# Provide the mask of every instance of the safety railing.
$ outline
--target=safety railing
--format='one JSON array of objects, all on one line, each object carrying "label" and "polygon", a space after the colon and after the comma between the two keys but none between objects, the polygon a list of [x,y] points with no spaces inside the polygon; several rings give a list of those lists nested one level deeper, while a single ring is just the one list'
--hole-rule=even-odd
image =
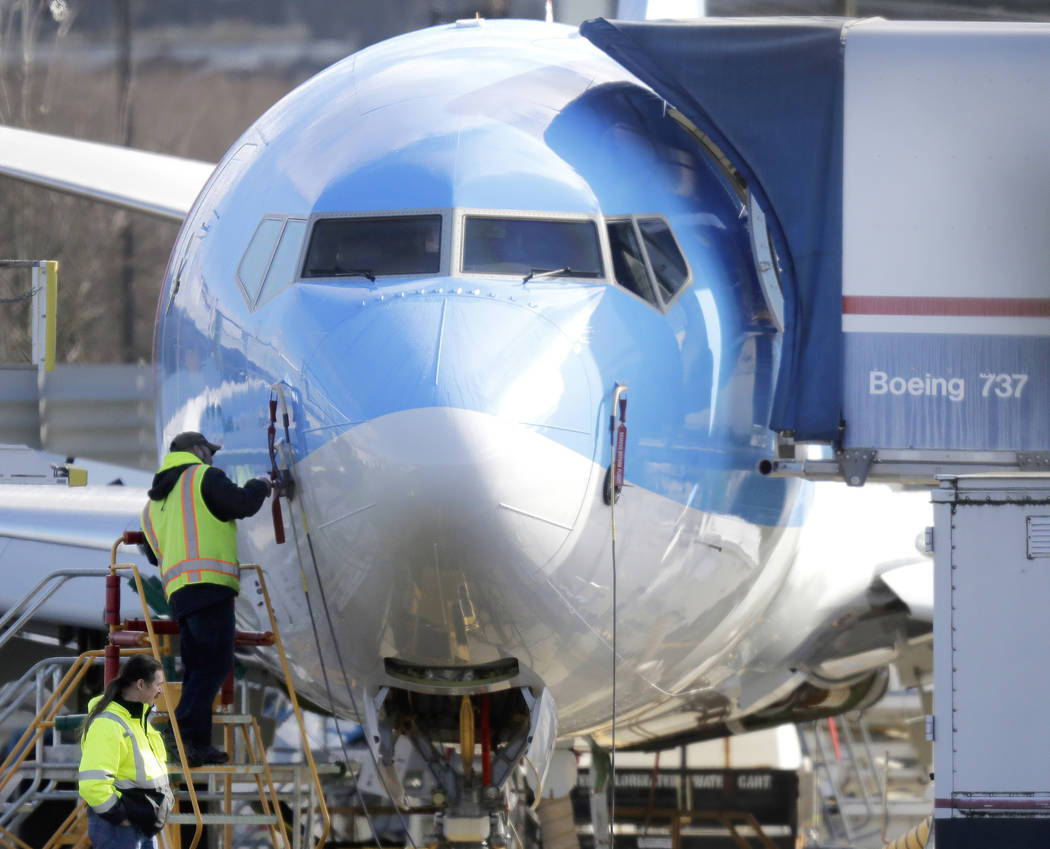
[{"label": "safety railing", "polygon": [[[862,734],[862,745],[857,745],[848,717],[843,717],[840,723],[833,718],[815,721],[801,726],[799,737],[804,753],[810,756],[815,770],[823,785],[819,791],[824,804],[823,817],[826,825],[834,838],[842,838],[850,845],[877,835],[880,829],[876,816],[882,801],[883,792],[875,767],[869,736],[863,724],[863,717],[856,718]],[[831,750],[824,733],[825,726],[830,740]]]},{"label": "safety railing", "polygon": [[110,574],[109,570],[59,570],[51,573],[44,578],[20,601],[5,612],[0,618],[0,650],[4,647],[8,641],[25,627],[44,604],[65,584],[73,579],[106,577]]}]

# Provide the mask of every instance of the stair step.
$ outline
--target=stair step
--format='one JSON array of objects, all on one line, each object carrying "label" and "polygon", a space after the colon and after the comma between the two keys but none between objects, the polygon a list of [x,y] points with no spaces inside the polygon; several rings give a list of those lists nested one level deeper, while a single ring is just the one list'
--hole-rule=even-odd
[{"label": "stair step", "polygon": [[[198,790],[195,795],[199,803],[214,802],[225,804],[227,796],[224,788],[218,788],[213,791]],[[261,796],[253,785],[251,789],[231,790],[229,796],[232,801],[258,802]],[[190,795],[188,790],[174,790],[174,797],[186,806],[190,806]],[[294,794],[278,791],[277,795],[279,799],[287,801],[294,799]],[[271,798],[269,792],[265,794],[267,802]]]},{"label": "stair step", "polygon": [[213,714],[212,721],[219,724],[250,724],[254,717],[250,714],[220,713],[222,714]]},{"label": "stair step", "polygon": [[[237,815],[233,814],[207,814],[201,813],[200,822],[205,825],[277,825],[277,819],[276,815],[256,814]],[[190,813],[169,814],[166,823],[179,825],[186,824],[196,824],[198,820],[194,814]]]},{"label": "stair step", "polygon": [[[213,724],[226,724],[230,725],[243,724],[250,724],[253,718],[253,714],[215,713],[211,717]],[[155,718],[162,718],[166,719],[169,715],[168,712],[158,710],[154,713]]]},{"label": "stair step", "polygon": [[[256,775],[263,774],[265,767],[261,764],[227,764],[217,765],[205,765],[197,767],[191,767],[189,771],[191,775],[212,774],[235,775]],[[177,764],[169,764],[169,778],[181,777],[183,773],[181,766]]]}]

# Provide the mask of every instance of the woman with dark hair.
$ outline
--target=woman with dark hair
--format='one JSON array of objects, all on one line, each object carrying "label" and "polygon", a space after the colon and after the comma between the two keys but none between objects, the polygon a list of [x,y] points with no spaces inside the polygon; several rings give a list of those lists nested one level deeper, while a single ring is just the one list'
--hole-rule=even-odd
[{"label": "woman with dark hair", "polygon": [[88,805],[88,832],[93,849],[156,849],[154,835],[162,829],[173,803],[167,775],[165,747],[160,734],[149,721],[154,701],[161,691],[163,677],[161,665],[149,655],[139,654],[128,659],[117,678],[108,684],[103,694],[92,699],[82,732],[82,756],[78,773],[79,793]]}]

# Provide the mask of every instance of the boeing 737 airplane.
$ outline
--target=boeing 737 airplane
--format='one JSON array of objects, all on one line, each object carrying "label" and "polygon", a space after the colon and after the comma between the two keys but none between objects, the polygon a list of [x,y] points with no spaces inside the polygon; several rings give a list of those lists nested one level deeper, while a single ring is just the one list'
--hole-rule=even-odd
[{"label": "boeing 737 airplane", "polygon": [[[758,475],[755,465],[774,451],[769,419],[784,324],[775,286],[762,286],[775,260],[741,177],[647,86],[569,27],[536,22],[471,20],[397,37],[342,60],[286,96],[249,128],[217,166],[4,129],[0,138],[3,173],[184,221],[164,279],[154,335],[159,453],[180,430],[199,430],[223,446],[215,461],[238,482],[272,470],[267,437],[272,400],[277,421],[276,463],[295,483],[280,499],[288,542],[277,546],[268,511],[240,525],[240,559],[264,565],[298,686],[314,703],[360,718],[377,757],[388,760],[398,735],[410,736],[446,793],[448,817],[502,817],[501,784],[525,755],[542,775],[556,738],[588,734],[619,746],[655,748],[861,708],[884,692],[886,665],[907,642],[929,639],[932,590],[909,591],[911,570],[928,568],[912,541],[928,520],[911,502],[886,501],[879,522],[850,512],[837,491],[824,493],[822,536],[807,538],[813,484]],[[0,534],[52,545],[105,546],[137,521],[143,490],[32,493],[20,486],[3,497]],[[444,753],[460,743],[465,696],[469,724],[487,728],[485,780]],[[247,628],[256,626],[254,598],[244,591],[238,612]],[[615,447],[625,429],[622,486]],[[899,540],[887,540],[886,528],[908,528]]]}]

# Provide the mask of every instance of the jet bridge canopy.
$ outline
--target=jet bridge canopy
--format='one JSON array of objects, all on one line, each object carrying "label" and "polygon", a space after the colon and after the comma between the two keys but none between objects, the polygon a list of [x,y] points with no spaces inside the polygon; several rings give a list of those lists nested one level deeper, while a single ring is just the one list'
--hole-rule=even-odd
[{"label": "jet bridge canopy", "polygon": [[1050,234],[1050,26],[1043,24],[893,22],[880,20],[766,19],[628,23],[597,19],[582,24],[581,33],[639,77],[713,141],[742,175],[763,211],[781,267],[785,322],[783,351],[770,427],[793,441],[832,441],[838,452],[834,463],[769,462],[774,471],[863,482],[869,471],[882,477],[927,480],[948,471],[1050,468],[1050,275],[1046,247]]},{"label": "jet bridge canopy", "polygon": [[693,22],[622,22],[597,19],[583,23],[581,33],[651,87],[713,141],[739,171],[763,208],[780,262],[785,304],[785,329],[782,362],[771,426],[778,431],[794,431],[799,439],[830,440],[838,438],[841,389],[839,356],[842,233],[841,229],[843,76],[842,19],[705,19]]}]

